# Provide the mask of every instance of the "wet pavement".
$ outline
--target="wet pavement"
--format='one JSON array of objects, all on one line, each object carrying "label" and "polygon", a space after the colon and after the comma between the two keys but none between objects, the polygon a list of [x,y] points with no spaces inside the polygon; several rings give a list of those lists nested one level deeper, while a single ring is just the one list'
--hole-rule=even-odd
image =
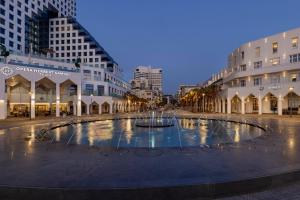
[{"label": "wet pavement", "polygon": [[[211,148],[164,148],[151,151],[144,149],[121,149],[101,148],[76,145],[70,145],[45,142],[40,142],[33,139],[28,139],[28,136],[34,137],[41,129],[49,127],[49,120],[45,119],[27,122],[5,121],[0,122],[0,143],[0,185],[12,187],[29,187],[48,188],[89,189],[134,188],[168,187],[190,185],[221,183],[275,175],[300,170],[300,118],[291,118],[287,117],[246,115],[247,116],[233,115],[229,116],[223,115],[207,115],[208,118],[218,118],[257,123],[269,129],[268,133],[253,140],[230,145],[222,145]],[[203,115],[178,112],[178,115],[192,117],[204,117]],[[72,119],[53,119],[50,123],[56,125]],[[247,196],[241,196],[236,199],[247,199]],[[122,115],[118,117],[130,117],[130,115]],[[109,115],[100,118],[113,118]],[[100,119],[98,116],[89,119]],[[83,120],[84,118],[75,120]]]}]

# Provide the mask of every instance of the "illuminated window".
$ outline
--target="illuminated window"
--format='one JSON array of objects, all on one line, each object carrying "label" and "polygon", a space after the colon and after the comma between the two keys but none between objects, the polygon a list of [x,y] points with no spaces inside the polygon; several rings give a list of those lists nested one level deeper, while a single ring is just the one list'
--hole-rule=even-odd
[{"label": "illuminated window", "polygon": [[297,75],[295,74],[294,73],[291,77],[291,81],[294,82],[298,81],[297,80]]},{"label": "illuminated window", "polygon": [[255,55],[256,57],[260,57],[260,47],[256,47],[255,50]]},{"label": "illuminated window", "polygon": [[298,37],[296,37],[292,38],[292,42],[291,40],[292,46],[293,48],[297,48],[298,46]]},{"label": "illuminated window", "polygon": [[270,63],[271,62],[273,66],[281,64],[280,63],[280,58],[278,57],[279,58],[274,58],[270,59]]},{"label": "illuminated window", "polygon": [[275,41],[272,45],[273,52],[274,54],[278,52],[278,43],[276,42]]}]

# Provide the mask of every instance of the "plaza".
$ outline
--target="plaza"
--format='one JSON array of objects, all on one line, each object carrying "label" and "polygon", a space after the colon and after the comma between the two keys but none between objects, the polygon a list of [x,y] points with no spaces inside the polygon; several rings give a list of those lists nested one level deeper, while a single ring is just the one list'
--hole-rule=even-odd
[{"label": "plaza", "polygon": [[[300,199],[300,134],[300,55],[299,48],[300,28],[291,29],[288,25],[286,30],[276,34],[263,35],[261,27],[252,32],[246,29],[239,33],[235,33],[241,26],[226,17],[234,13],[235,22],[245,17],[236,12],[238,3],[212,3],[211,8],[203,6],[211,3],[196,2],[188,3],[154,1],[148,2],[120,2],[116,4],[101,1],[89,2],[77,0],[0,0],[0,200],[36,199],[89,200],[97,199],[110,200],[193,200],[249,200]],[[176,95],[171,94],[179,84],[179,89]],[[270,21],[264,26],[269,31],[274,31],[268,26]],[[228,51],[227,62],[222,58]],[[223,9],[215,10],[219,6]]]}]

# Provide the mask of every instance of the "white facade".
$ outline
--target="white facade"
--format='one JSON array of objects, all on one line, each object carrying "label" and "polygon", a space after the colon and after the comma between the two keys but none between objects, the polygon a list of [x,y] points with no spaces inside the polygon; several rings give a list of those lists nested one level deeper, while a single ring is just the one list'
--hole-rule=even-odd
[{"label": "white facade", "polygon": [[122,97],[130,88],[129,84],[122,79],[122,75],[120,67],[118,65],[98,43],[77,21],[72,18],[55,18],[50,20],[50,34],[49,47],[54,50],[52,57],[68,62],[74,63],[79,57],[80,59],[83,70],[82,71],[83,83],[82,87],[85,94],[88,95],[93,94],[101,96],[108,95]]},{"label": "white facade", "polygon": [[[2,120],[8,116],[24,115],[33,118],[39,114],[60,116],[64,114],[71,114],[80,116],[82,114],[95,114],[119,112],[132,110],[123,97],[130,89],[130,85],[122,77],[122,71],[116,62],[82,25],[75,19],[76,13],[76,0],[0,0],[0,44],[4,45],[12,54],[7,58],[7,64],[1,57],[0,67],[1,79],[4,84],[0,85],[1,103],[0,107],[4,111],[0,117]],[[81,69],[77,68],[79,63]]]},{"label": "white facade", "polygon": [[104,93],[100,95],[92,91],[88,96],[83,87],[85,82],[83,72],[85,68],[89,68],[89,66],[83,66],[80,70],[72,64],[52,59],[20,55],[10,55],[7,59],[7,63],[0,62],[0,79],[1,83],[0,92],[0,119],[4,119],[8,117],[27,117],[34,118],[37,116],[45,116],[52,115],[58,117],[64,115],[75,115],[80,116],[83,114],[100,114],[122,112],[133,110],[125,99],[108,93],[109,83],[103,86]]},{"label": "white facade", "polygon": [[212,84],[218,80],[223,79],[222,91],[219,99],[217,103],[222,107],[222,112],[233,113],[249,113],[268,114],[275,113],[279,115],[286,114],[300,114],[300,49],[299,44],[300,32],[300,28],[292,30],[267,37],[254,41],[249,42],[243,45],[230,54],[228,60],[228,67],[212,77],[211,82]]}]

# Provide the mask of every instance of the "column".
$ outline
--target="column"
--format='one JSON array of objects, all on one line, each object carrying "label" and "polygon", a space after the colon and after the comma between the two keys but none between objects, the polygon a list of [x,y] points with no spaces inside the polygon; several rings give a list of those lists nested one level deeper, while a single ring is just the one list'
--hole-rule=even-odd
[{"label": "column", "polygon": [[282,116],[280,115],[284,114],[282,112],[282,102],[283,100],[281,94],[278,98],[278,115]]},{"label": "column", "polygon": [[226,100],[224,99],[222,99],[222,113],[225,114],[226,114],[226,108],[225,110],[226,104]]},{"label": "column", "polygon": [[111,102],[109,105],[110,108],[109,113],[112,114],[113,112],[113,106]]},{"label": "column", "polygon": [[73,104],[73,115],[76,116],[77,114],[77,108],[76,104],[76,100],[74,97]]},{"label": "column", "polygon": [[231,98],[227,98],[227,114],[231,114]]},{"label": "column", "polygon": [[241,108],[242,106],[241,114],[245,114],[245,99],[243,96],[241,99],[241,105],[242,103]]},{"label": "column", "polygon": [[6,119],[7,117],[7,95],[5,93],[5,78],[1,78],[0,81],[1,81],[0,85],[3,87],[1,87],[0,96],[0,119]]},{"label": "column", "polygon": [[81,84],[78,84],[77,87],[77,115],[79,118],[82,114],[81,105]]},{"label": "column", "polygon": [[222,113],[222,100],[220,98],[218,101],[219,111],[219,113]]},{"label": "column", "polygon": [[100,101],[99,106],[99,113],[97,114],[101,115],[102,113],[102,105]]},{"label": "column", "polygon": [[31,108],[30,111],[31,109],[30,114],[30,118],[33,119],[35,118],[35,81],[31,81],[31,92],[30,90],[31,94],[31,98],[30,107]]},{"label": "column", "polygon": [[260,115],[262,115],[262,99],[259,95],[258,100],[259,114]]},{"label": "column", "polygon": [[60,83],[56,83],[56,117],[60,117]]},{"label": "column", "polygon": [[87,102],[86,107],[86,114],[89,115],[90,115],[91,104],[88,104]]}]

